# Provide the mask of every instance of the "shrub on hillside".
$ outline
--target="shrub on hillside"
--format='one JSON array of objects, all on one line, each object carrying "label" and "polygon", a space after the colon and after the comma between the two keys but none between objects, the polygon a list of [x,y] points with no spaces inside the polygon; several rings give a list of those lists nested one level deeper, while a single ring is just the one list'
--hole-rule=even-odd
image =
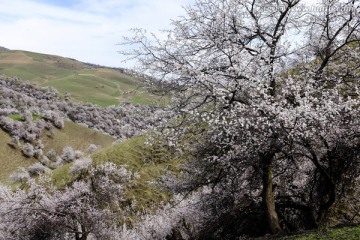
[{"label": "shrub on hillside", "polygon": [[42,155],[40,161],[43,165],[49,165],[51,161],[49,159],[47,156]]},{"label": "shrub on hillside", "polygon": [[54,161],[48,166],[52,169],[55,169],[61,167],[64,163],[64,162],[62,158],[58,156],[56,156],[55,161]]},{"label": "shrub on hillside", "polygon": [[69,146],[64,148],[61,156],[61,159],[66,162],[70,162],[74,160],[75,160],[76,157],[75,152],[72,147]]},{"label": "shrub on hillside", "polygon": [[35,142],[34,149],[42,149],[40,150],[44,149],[44,145],[41,140],[39,140]]},{"label": "shrub on hillside", "polygon": [[98,147],[94,144],[90,144],[88,148],[87,149],[88,154],[89,153],[93,153],[97,151],[98,149]]},{"label": "shrub on hillside", "polygon": [[21,120],[25,122],[31,122],[33,120],[32,113],[31,111],[27,110],[25,110],[21,115]]},{"label": "shrub on hillside", "polygon": [[56,161],[56,158],[57,154],[55,150],[54,149],[50,149],[46,154],[47,158],[52,161]]},{"label": "shrub on hillside", "polygon": [[16,149],[21,146],[20,145],[19,137],[15,136],[13,137],[9,140],[8,145],[15,149]]},{"label": "shrub on hillside", "polygon": [[76,150],[75,153],[75,159],[79,159],[84,156],[84,153],[82,151],[78,150]]},{"label": "shrub on hillside", "polygon": [[27,182],[30,178],[30,176],[28,172],[25,168],[21,167],[19,167],[16,171],[9,176],[9,178],[10,182],[15,183],[23,183]]},{"label": "shrub on hillside", "polygon": [[51,171],[50,169],[40,163],[36,163],[32,165],[28,168],[28,173],[29,171],[30,176],[37,176],[41,174],[48,173]]},{"label": "shrub on hillside", "polygon": [[36,159],[40,159],[43,154],[43,150],[41,149],[35,149],[34,152],[34,156]]},{"label": "shrub on hillside", "polygon": [[90,166],[92,162],[92,158],[88,157],[80,159],[79,159],[75,161],[73,165],[70,167],[69,172],[71,174],[76,174],[80,172],[81,170],[86,169]]},{"label": "shrub on hillside", "polygon": [[8,117],[1,117],[0,120],[0,127],[5,131],[9,133],[11,133],[13,130],[14,124],[14,120]]},{"label": "shrub on hillside", "polygon": [[29,143],[25,143],[25,145],[23,147],[22,152],[24,156],[29,157],[33,157],[34,155],[34,150],[33,146]]}]

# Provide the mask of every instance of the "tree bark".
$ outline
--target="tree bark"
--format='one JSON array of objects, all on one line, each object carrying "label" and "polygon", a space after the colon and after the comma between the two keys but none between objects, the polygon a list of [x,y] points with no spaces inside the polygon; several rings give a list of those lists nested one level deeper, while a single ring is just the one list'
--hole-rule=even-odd
[{"label": "tree bark", "polygon": [[171,235],[166,236],[166,240],[184,240],[181,234],[180,230],[175,228],[176,229],[172,229]]},{"label": "tree bark", "polygon": [[327,201],[324,202],[320,204],[319,210],[318,213],[317,222],[321,223],[326,217],[327,214],[331,206],[335,203],[336,199],[336,187],[333,181],[333,179],[329,178],[326,180],[328,181],[326,184],[328,188],[329,189],[327,193],[328,197]]},{"label": "tree bark", "polygon": [[316,214],[314,210],[306,210],[305,212],[304,210],[305,227],[305,229],[311,230],[312,229],[318,229],[319,227],[319,225],[316,219]]},{"label": "tree bark", "polygon": [[279,223],[279,220],[278,215],[275,208],[275,202],[273,189],[272,178],[272,170],[271,161],[272,157],[263,159],[262,174],[262,182],[263,186],[262,195],[262,202],[266,219],[267,221],[268,227],[272,235],[273,234],[277,234],[282,232],[282,229]]}]

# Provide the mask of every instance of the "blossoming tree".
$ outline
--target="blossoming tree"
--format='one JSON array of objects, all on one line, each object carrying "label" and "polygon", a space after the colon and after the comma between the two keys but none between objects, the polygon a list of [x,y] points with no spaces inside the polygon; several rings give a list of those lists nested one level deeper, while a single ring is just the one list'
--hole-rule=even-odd
[{"label": "blossoming tree", "polygon": [[[148,35],[144,30],[135,30],[132,37],[125,38],[125,43],[136,45],[132,51],[123,53],[136,58],[145,72],[153,76],[156,82],[173,93],[174,106],[179,120],[169,125],[165,131],[169,146],[191,152],[195,159],[188,164],[182,176],[173,183],[172,189],[180,191],[198,191],[211,186],[205,195],[210,196],[204,203],[204,208],[215,213],[210,218],[231,212],[231,209],[242,208],[245,198],[260,206],[269,232],[276,234],[294,224],[290,212],[305,216],[305,225],[310,228],[315,227],[324,220],[329,209],[339,197],[346,178],[355,180],[359,150],[359,68],[359,1],[324,0],[320,6],[323,11],[307,12],[301,7],[301,0],[278,0],[268,1],[246,0],[197,0],[194,5],[186,8],[187,15],[175,21],[164,40]],[[231,199],[228,207],[221,203],[226,195]]]}]

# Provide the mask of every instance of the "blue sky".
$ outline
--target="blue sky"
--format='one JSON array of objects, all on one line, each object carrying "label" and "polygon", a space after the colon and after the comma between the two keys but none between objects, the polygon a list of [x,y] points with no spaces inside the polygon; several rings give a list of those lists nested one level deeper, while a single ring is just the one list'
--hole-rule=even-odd
[{"label": "blue sky", "polygon": [[71,7],[78,2],[80,1],[74,0],[40,0],[37,2],[41,2],[46,4],[58,6],[63,7]]},{"label": "blue sky", "polygon": [[124,59],[116,52],[121,48],[117,45],[124,35],[129,35],[129,28],[143,28],[159,34],[159,29],[167,29],[170,25],[170,19],[174,19],[184,13],[182,6],[193,2],[193,0],[0,0],[0,46],[15,49],[25,50],[58,55],[74,58],[83,61],[114,67],[130,67],[131,63],[125,64],[120,60]]}]

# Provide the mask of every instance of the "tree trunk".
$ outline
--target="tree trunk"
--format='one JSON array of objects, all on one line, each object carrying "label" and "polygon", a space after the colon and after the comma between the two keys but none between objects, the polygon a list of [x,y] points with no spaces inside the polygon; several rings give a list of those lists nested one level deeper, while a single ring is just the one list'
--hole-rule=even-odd
[{"label": "tree trunk", "polygon": [[166,236],[166,240],[184,240],[179,229],[173,228],[175,229],[172,229],[171,235]]},{"label": "tree trunk", "polygon": [[321,197],[325,198],[325,196],[327,196],[327,200],[326,200],[320,204],[320,205],[318,213],[317,222],[321,223],[326,217],[331,206],[335,203],[336,199],[336,187],[333,180],[329,177],[326,178],[328,182],[324,183],[328,189],[327,193],[326,193]]},{"label": "tree trunk", "polygon": [[314,229],[318,229],[319,225],[317,220],[316,218],[316,214],[314,210],[312,210],[308,209],[310,210],[305,210],[304,213],[305,225],[305,229],[309,230]]},{"label": "tree trunk", "polygon": [[262,196],[262,202],[264,210],[265,215],[269,229],[272,234],[277,234],[281,232],[282,232],[282,228],[280,226],[278,216],[275,208],[275,204],[273,188],[272,179],[272,170],[271,161],[272,157],[269,159],[263,159],[262,174],[262,180],[263,185]]},{"label": "tree trunk", "polygon": [[[83,225],[81,225],[81,231],[83,232],[76,232],[75,235],[75,239],[78,240],[87,240],[88,234],[85,230],[86,230],[85,226]],[[77,229],[74,230],[77,231]]]}]

